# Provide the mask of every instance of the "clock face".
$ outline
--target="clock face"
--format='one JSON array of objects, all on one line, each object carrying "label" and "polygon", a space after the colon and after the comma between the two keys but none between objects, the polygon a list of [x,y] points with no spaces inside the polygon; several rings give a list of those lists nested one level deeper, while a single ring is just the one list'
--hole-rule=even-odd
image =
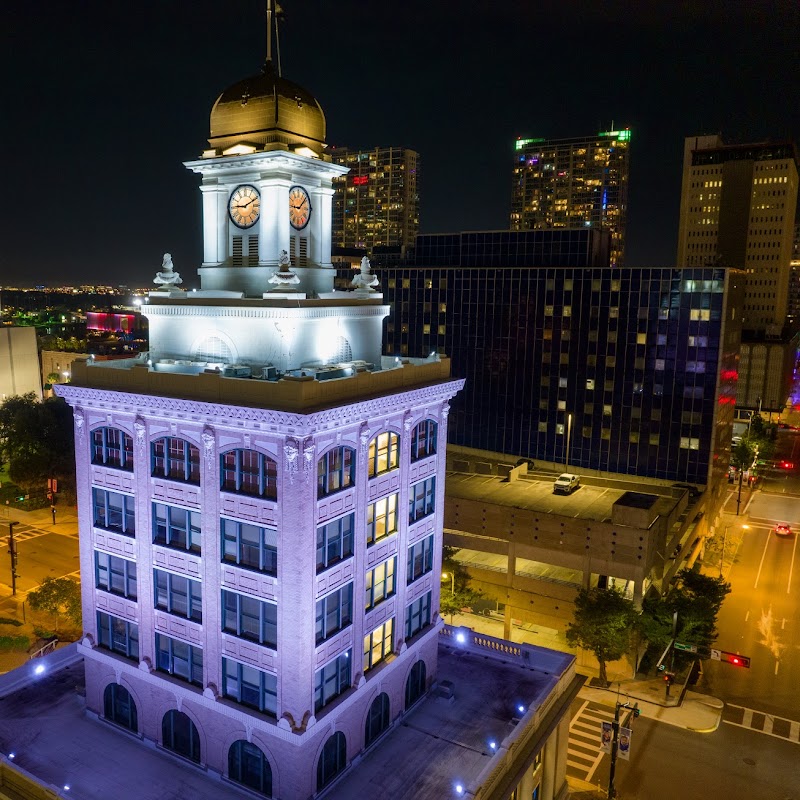
[{"label": "clock face", "polygon": [[230,197],[228,206],[230,218],[237,227],[245,229],[252,227],[258,221],[260,214],[260,192],[252,185],[240,185],[234,189]]},{"label": "clock face", "polygon": [[297,231],[305,228],[309,221],[311,213],[311,208],[309,195],[305,189],[299,186],[292,186],[289,191],[289,211],[290,223]]}]

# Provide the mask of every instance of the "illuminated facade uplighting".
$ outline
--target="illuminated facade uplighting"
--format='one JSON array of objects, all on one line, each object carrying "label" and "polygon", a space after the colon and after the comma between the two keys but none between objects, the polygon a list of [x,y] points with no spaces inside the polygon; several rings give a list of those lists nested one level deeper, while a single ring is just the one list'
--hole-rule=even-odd
[{"label": "illuminated facade uplighting", "polygon": [[568,228],[597,227],[611,232],[611,266],[623,266],[624,260],[629,164],[630,130],[626,129],[601,132],[594,136],[561,139],[521,138],[516,140],[512,190],[510,228],[514,230],[545,228]]}]

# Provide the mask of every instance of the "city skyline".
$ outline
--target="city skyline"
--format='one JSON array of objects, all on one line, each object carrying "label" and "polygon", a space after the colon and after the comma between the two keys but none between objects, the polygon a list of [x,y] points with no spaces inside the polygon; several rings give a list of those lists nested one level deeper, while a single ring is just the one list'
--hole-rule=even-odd
[{"label": "city skyline", "polygon": [[[568,137],[589,134],[623,123],[632,129],[628,265],[674,264],[684,136],[719,131],[731,142],[796,137],[800,113],[784,99],[800,70],[789,54],[800,11],[790,2],[770,5],[769,15],[746,3],[728,5],[724,21],[706,8],[650,10],[625,1],[597,10],[574,3],[543,4],[534,16],[519,2],[485,14],[478,4],[470,2],[454,20],[448,10],[412,3],[401,18],[387,8],[360,15],[356,3],[287,5],[280,40],[283,73],[317,96],[327,116],[329,144],[356,148],[395,144],[415,149],[425,161],[425,180],[421,190],[421,232],[508,228],[508,178],[516,136]],[[199,191],[178,164],[200,155],[212,104],[226,82],[259,71],[264,55],[263,3],[250,0],[237,13],[219,17],[217,4],[200,0],[189,15],[182,8],[143,3],[131,12],[90,3],[80,15],[56,6],[45,18],[22,6],[10,12],[15,38],[5,52],[7,74],[14,76],[8,102],[17,124],[7,127],[7,150],[31,155],[10,158],[8,177],[14,199],[3,228],[7,244],[0,266],[0,281],[20,283],[35,270],[28,283],[89,282],[145,284],[167,250],[191,283],[201,259],[197,237],[201,222]],[[119,142],[134,142],[126,157],[119,157]]]}]

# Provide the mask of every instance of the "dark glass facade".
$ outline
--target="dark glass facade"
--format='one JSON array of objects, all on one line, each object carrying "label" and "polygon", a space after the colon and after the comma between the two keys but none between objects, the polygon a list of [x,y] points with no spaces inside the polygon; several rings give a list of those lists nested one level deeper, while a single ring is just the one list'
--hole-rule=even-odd
[{"label": "dark glass facade", "polygon": [[385,267],[378,270],[382,292],[394,310],[384,329],[387,354],[418,356],[437,351],[453,358],[453,374],[467,379],[466,388],[452,403],[448,436],[450,443],[522,457],[564,463],[569,439],[569,467],[633,474],[707,485],[717,455],[730,446],[740,332],[729,309],[741,307],[741,273],[720,268],[509,268]]}]

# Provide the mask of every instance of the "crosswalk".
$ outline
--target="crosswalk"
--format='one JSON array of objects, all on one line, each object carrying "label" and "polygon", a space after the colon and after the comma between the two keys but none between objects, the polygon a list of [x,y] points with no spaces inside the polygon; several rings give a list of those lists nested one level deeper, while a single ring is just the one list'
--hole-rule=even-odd
[{"label": "crosswalk", "polygon": [[[45,535],[50,532],[39,529],[24,523],[19,523],[14,526],[14,538],[15,542],[19,543],[41,536]],[[3,531],[0,526],[0,536],[2,535]]]},{"label": "crosswalk", "polygon": [[613,721],[614,715],[614,710],[589,701],[584,701],[578,711],[573,717],[570,724],[567,763],[568,775],[589,782],[593,779],[595,773],[605,754],[601,749],[601,723]]},{"label": "crosswalk", "polygon": [[748,729],[766,735],[800,744],[800,722],[760,712],[753,709],[732,704],[726,704],[722,722],[727,724]]}]

